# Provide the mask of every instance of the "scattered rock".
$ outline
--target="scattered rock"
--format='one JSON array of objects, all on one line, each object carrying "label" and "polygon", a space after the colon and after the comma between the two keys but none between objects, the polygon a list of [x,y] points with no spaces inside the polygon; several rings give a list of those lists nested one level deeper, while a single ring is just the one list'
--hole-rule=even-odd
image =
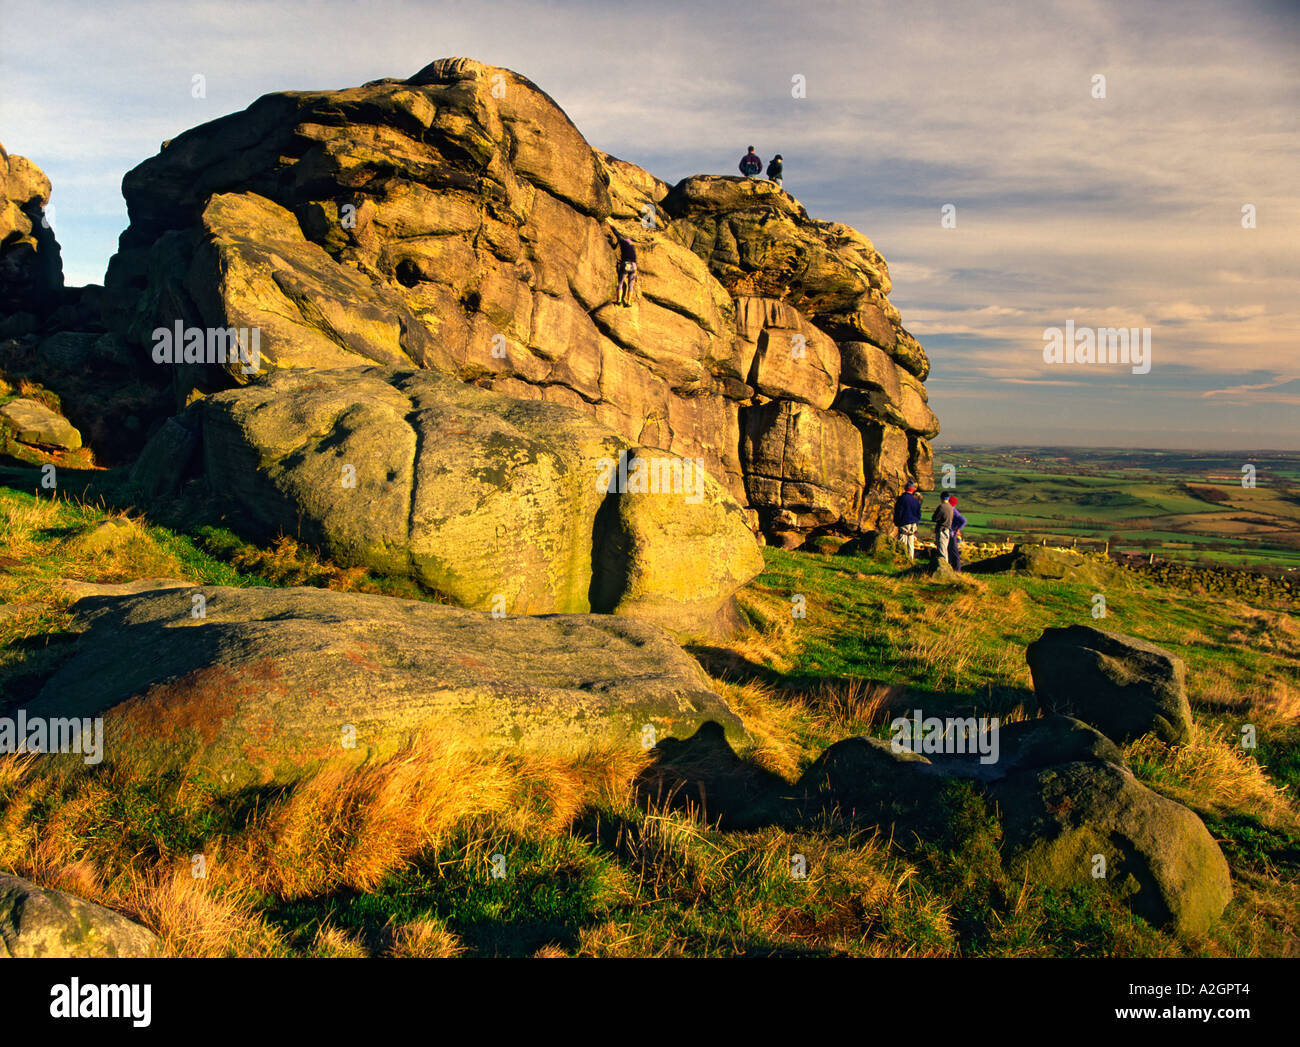
[{"label": "scattered rock", "polygon": [[[1147,789],[1131,774],[1115,744],[1084,723],[1062,715],[1001,726],[995,761],[984,763],[976,745],[968,753],[923,755],[875,738],[849,737],[827,748],[793,787],[742,771],[717,750],[726,744],[714,737],[708,746],[682,745],[681,754],[696,753],[700,761],[693,778],[675,749],[647,776],[656,781],[678,774],[677,789],[688,792],[700,782],[707,784],[702,794],[714,796],[715,815],[739,823],[797,823],[815,811],[832,811],[863,824],[879,826],[897,839],[936,839],[953,829],[944,793],[949,783],[962,779],[995,805],[1002,827],[1004,865],[1015,879],[1060,889],[1102,883],[1113,887],[1118,898],[1149,921],[1183,935],[1203,934],[1222,912],[1232,895],[1226,859],[1200,819],[1190,810]],[[744,782],[718,781],[728,767]],[[724,795],[734,800],[736,811],[727,810]]]},{"label": "scattered rock", "polygon": [[1028,544],[1017,544],[1010,552],[975,562],[965,568],[973,574],[996,573],[1014,571],[1041,578],[1097,583],[1098,584],[1114,576],[1114,570],[1111,566],[1092,557],[1075,551]]},{"label": "scattered rock", "polygon": [[1192,717],[1185,687],[1185,665],[1180,658],[1144,640],[1083,625],[1049,629],[1025,651],[1037,699],[1044,709],[1078,718],[1094,726],[1115,741],[1123,743],[1150,732],[1169,744],[1185,744],[1192,736]]},{"label": "scattered rock", "polygon": [[1000,808],[1004,836],[1003,859],[1012,875],[1060,888],[1106,883],[1147,921],[1185,935],[1203,934],[1231,900],[1232,890],[1227,860],[1201,820],[1191,810],[1144,787],[1129,771],[1110,762],[1072,762],[1016,774],[989,787]]},{"label": "scattered rock", "polygon": [[887,566],[911,565],[913,561],[909,559],[902,544],[891,536],[879,531],[875,531],[852,538],[838,548],[839,555],[861,555]]},{"label": "scattered rock", "polygon": [[44,888],[16,876],[0,875],[0,955],[12,958],[135,958],[161,956],[162,943],[153,932],[109,909],[62,891]]},{"label": "scattered rock", "polygon": [[0,406],[0,423],[11,429],[17,442],[28,445],[66,450],[72,450],[82,447],[81,434],[62,416],[35,400],[20,398]]},{"label": "scattered rock", "polygon": [[130,483],[141,496],[150,500],[180,496],[186,482],[197,473],[198,453],[200,447],[199,420],[195,412],[187,411],[180,415],[166,420],[155,434],[147,442],[131,470]]},{"label": "scattered rock", "polygon": [[87,526],[77,533],[65,540],[65,545],[70,553],[75,556],[94,556],[120,550],[140,535],[138,528],[128,519],[117,517],[103,520]]},{"label": "scattered rock", "polygon": [[105,762],[128,760],[155,771],[184,766],[221,789],[293,780],[327,761],[354,762],[385,757],[418,732],[446,732],[455,743],[490,752],[520,747],[567,755],[601,744],[640,747],[647,724],[661,737],[689,735],[708,719],[720,722],[734,741],[745,740],[742,724],[711,688],[702,669],[659,628],[643,621],[602,615],[493,616],[443,605],[309,588],[204,588],[203,616],[195,617],[191,592],[170,590],[127,596],[85,598],[76,603],[74,628],[83,631],[73,652],[27,708],[28,716],[103,717]]}]

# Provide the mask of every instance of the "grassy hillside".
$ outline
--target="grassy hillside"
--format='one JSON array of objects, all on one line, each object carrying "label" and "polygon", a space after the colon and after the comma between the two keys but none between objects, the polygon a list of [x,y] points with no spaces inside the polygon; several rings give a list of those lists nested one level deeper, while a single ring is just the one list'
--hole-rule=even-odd
[{"label": "grassy hillside", "polygon": [[[657,791],[646,753],[593,752],[569,762],[531,756],[485,757],[420,742],[384,764],[219,800],[182,776],[162,780],[105,767],[66,777],[37,773],[30,756],[0,757],[0,867],[101,901],[142,919],[179,955],[812,955],[1294,955],[1300,952],[1300,810],[1293,799],[1300,775],[1300,619],[1282,612],[1165,589],[1124,573],[1105,588],[1109,627],[1158,642],[1186,658],[1197,727],[1196,742],[1179,750],[1140,740],[1126,754],[1142,781],[1200,812],[1231,862],[1236,896],[1219,925],[1205,939],[1181,942],[1151,927],[1097,889],[1058,893],[1013,880],[1000,865],[998,814],[959,782],[948,788],[942,832],[925,841],[886,838],[826,816],[802,825],[723,829],[727,790],[766,774],[792,780],[830,743],[851,734],[883,734],[894,710],[972,709],[1014,719],[1032,713],[1024,646],[1049,625],[1090,621],[1095,586],[1003,576],[934,582],[864,558],[768,550],[766,572],[741,594],[750,626],[727,644],[692,647],[753,735],[739,767],[714,767],[716,788],[688,808]],[[211,527],[187,534],[137,520],[103,527],[120,514],[76,502],[41,498],[0,487],[0,701],[12,708],[33,694],[70,647],[67,579],[105,582],[157,575],[225,585],[310,584],[412,595],[389,581],[331,565],[287,541],[263,551]],[[1235,742],[1245,722],[1256,725],[1260,747],[1245,751]],[[806,877],[791,874],[796,854],[806,861]]]}]

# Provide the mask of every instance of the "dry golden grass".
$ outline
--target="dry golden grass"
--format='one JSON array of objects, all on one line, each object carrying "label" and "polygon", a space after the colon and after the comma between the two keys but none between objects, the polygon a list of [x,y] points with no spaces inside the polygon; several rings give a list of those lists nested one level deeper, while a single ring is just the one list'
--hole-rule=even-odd
[{"label": "dry golden grass", "polygon": [[[460,861],[486,862],[504,833],[524,833],[543,838],[561,835],[585,805],[630,798],[633,780],[649,759],[643,753],[592,751],[569,760],[525,753],[494,757],[477,754],[431,733],[383,762],[355,768],[327,768],[295,785],[253,814],[235,834],[207,839],[201,848],[205,876],[196,879],[192,855],[165,852],[154,861],[140,856],[111,813],[114,794],[129,787],[131,771],[110,766],[101,774],[38,773],[32,755],[0,757],[0,866],[45,885],[61,888],[133,915],[161,936],[169,954],[183,956],[274,953],[286,949],[280,935],[255,915],[258,898],[301,899],[342,889],[373,890],[386,876],[438,847],[454,829],[476,824],[481,828]],[[430,927],[412,926],[395,934],[393,947],[403,955],[452,955],[459,947],[448,935],[435,935]],[[180,809],[203,805],[206,793],[186,782],[171,797]]]},{"label": "dry golden grass", "polygon": [[314,938],[310,949],[311,955],[320,958],[365,958],[370,956],[370,952],[359,937],[333,925],[326,924],[319,928]]},{"label": "dry golden grass", "polygon": [[753,624],[752,628],[743,630],[724,646],[754,664],[769,666],[779,672],[787,672],[790,668],[790,655],[798,643],[797,621],[792,614],[792,605],[789,600],[775,594],[747,588],[739,594],[742,610]]},{"label": "dry golden grass", "polygon": [[310,585],[345,591],[376,591],[373,585],[364,584],[369,573],[365,567],[342,567],[322,557],[314,550],[291,537],[280,535],[269,550],[252,545],[244,545],[233,551],[228,559],[233,566],[286,586]]},{"label": "dry golden grass", "polygon": [[1157,765],[1163,772],[1156,782],[1165,792],[1196,808],[1224,813],[1234,810],[1248,810],[1266,825],[1293,832],[1300,828],[1300,820],[1287,789],[1275,786],[1262,766],[1239,745],[1239,736],[1223,725],[1209,727],[1199,724],[1195,726],[1192,742],[1181,746],[1169,746],[1149,734],[1125,746],[1125,757],[1132,762],[1144,761]]},{"label": "dry golden grass", "polygon": [[[462,955],[465,951],[465,947],[458,937],[436,919],[425,918],[406,922],[397,926],[392,932],[391,944],[385,954],[397,958],[447,958]],[[565,955],[561,950],[546,955]],[[540,949],[537,955],[544,954]]]},{"label": "dry golden grass", "polygon": [[191,862],[187,861],[177,867],[149,869],[131,888],[120,906],[133,913],[161,938],[167,955],[186,957],[213,957],[256,954],[266,955],[284,951],[282,936],[253,913],[254,898],[250,889],[226,885],[219,891],[205,878],[196,878]]}]

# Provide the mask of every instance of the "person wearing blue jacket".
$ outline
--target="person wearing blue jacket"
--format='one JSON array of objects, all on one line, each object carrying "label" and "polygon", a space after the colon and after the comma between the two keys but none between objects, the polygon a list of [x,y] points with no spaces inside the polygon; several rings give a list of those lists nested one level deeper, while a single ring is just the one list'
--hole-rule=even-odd
[{"label": "person wearing blue jacket", "polygon": [[948,556],[950,564],[957,573],[961,571],[960,537],[962,528],[966,525],[967,520],[957,509],[957,495],[951,495],[947,498],[953,509],[953,521],[951,531],[951,538],[948,548]]},{"label": "person wearing blue jacket", "polygon": [[916,492],[916,484],[908,481],[904,491],[895,502],[893,510],[893,521],[898,529],[899,540],[904,546],[910,559],[914,559],[915,543],[918,526],[922,517],[922,500]]}]

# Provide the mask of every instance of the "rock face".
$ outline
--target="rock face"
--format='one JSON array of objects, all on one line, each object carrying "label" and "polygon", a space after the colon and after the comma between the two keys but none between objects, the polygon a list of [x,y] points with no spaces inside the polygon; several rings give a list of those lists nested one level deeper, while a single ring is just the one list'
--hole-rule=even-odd
[{"label": "rock face", "polygon": [[53,231],[46,219],[44,209],[50,200],[51,186],[48,177],[26,157],[8,154],[0,144],[0,315],[23,312],[41,316],[58,306],[63,288],[62,266],[59,247]]},{"label": "rock face", "polygon": [[[782,512],[800,529],[874,523],[909,472],[929,487],[929,440],[939,429],[925,401],[926,356],[890,303],[888,268],[868,239],[844,225],[813,220],[794,199],[770,183],[700,176],[671,187],[633,165],[593,150],[553,100],[519,74],[465,59],[436,61],[407,80],[380,80],[347,91],[268,94],[243,111],[186,132],[123,178],[130,219],[106,278],[109,321],[138,354],[149,353],[159,328],[259,331],[260,370],[376,365],[433,369],[519,398],[571,405],[634,444],[704,461],[706,471],[766,528]],[[238,361],[215,362],[196,353],[173,369],[179,395],[247,383],[251,377]],[[615,304],[615,258],[606,220],[638,244],[642,299],[630,309]]]},{"label": "rock face", "polygon": [[112,910],[58,890],[46,889],[19,877],[0,875],[0,956],[15,958],[51,958],[150,957],[162,955],[162,943],[152,932]]},{"label": "rock face", "polygon": [[[209,397],[193,408],[201,431],[201,456],[207,481],[237,511],[243,528],[266,536],[287,532],[313,542],[339,562],[412,578],[463,607],[511,613],[596,612],[637,615],[679,631],[706,630],[735,591],[762,570],[762,556],[741,507],[697,465],[656,449],[637,448],[586,414],[560,404],[520,401],[428,371],[394,371],[374,367],[324,371],[290,370]],[[179,423],[147,447],[135,474],[141,488],[163,487],[177,460],[190,455],[189,431]]]},{"label": "rock face", "polygon": [[316,589],[204,588],[204,617],[193,617],[192,590],[164,589],[132,596],[87,597],[74,606],[81,635],[74,652],[27,708],[27,716],[104,717],[104,759],[136,761],[154,771],[186,766],[222,789],[294,780],[324,762],[381,759],[419,731],[446,731],[458,744],[486,752],[522,747],[563,754],[605,744],[640,747],[648,723],[658,737],[690,735],[703,721],[717,721],[737,743],[746,736],[739,720],[709,686],[701,667],[653,624],[606,615],[494,616],[436,604]]},{"label": "rock face", "polygon": [[1181,658],[1143,640],[1082,625],[1048,629],[1025,651],[1037,698],[1044,709],[1072,716],[1095,726],[1109,737],[1123,743],[1150,732],[1169,744],[1183,744],[1191,739],[1192,717],[1185,687],[1185,666]]}]

